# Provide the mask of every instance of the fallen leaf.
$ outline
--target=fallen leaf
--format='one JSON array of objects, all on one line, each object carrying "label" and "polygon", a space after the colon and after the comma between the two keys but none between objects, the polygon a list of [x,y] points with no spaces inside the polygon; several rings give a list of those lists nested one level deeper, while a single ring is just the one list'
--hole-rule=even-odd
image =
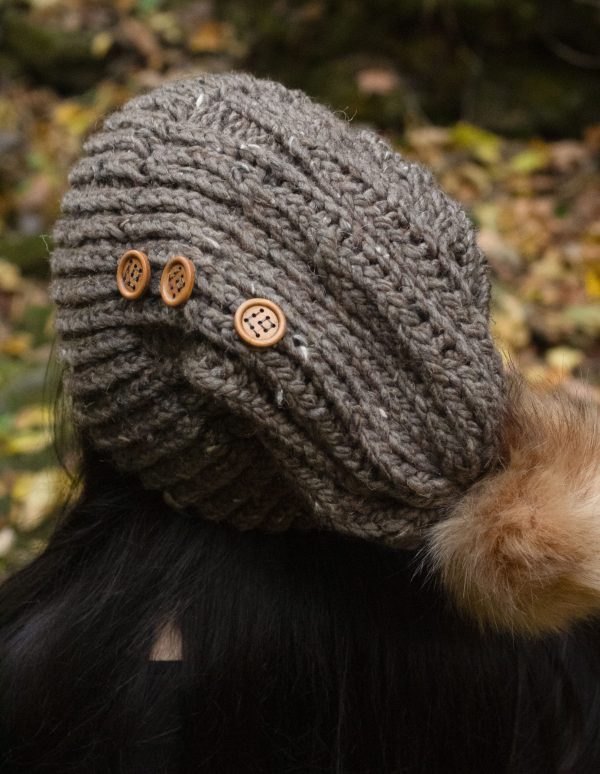
[{"label": "fallen leaf", "polygon": [[148,22],[152,30],[159,35],[164,40],[173,45],[180,43],[183,36],[181,27],[175,14],[166,11],[164,12],[158,12],[154,13],[149,17]]},{"label": "fallen leaf", "polygon": [[39,404],[27,406],[20,410],[13,421],[13,427],[17,430],[28,430],[32,428],[48,428],[51,423],[51,414],[47,406]]},{"label": "fallen leaf", "polygon": [[0,290],[7,292],[14,292],[19,289],[21,282],[21,274],[18,267],[14,264],[4,259],[0,258]]},{"label": "fallen leaf", "polygon": [[104,58],[108,53],[113,44],[113,38],[110,32],[105,30],[96,34],[91,41],[91,52],[94,57],[100,59]]},{"label": "fallen leaf", "polygon": [[548,164],[550,160],[550,155],[547,146],[540,146],[527,149],[517,154],[511,158],[508,164],[508,168],[515,173],[527,175],[545,168]]},{"label": "fallen leaf", "polygon": [[512,350],[520,350],[527,346],[530,340],[530,333],[525,308],[523,304],[516,295],[495,285],[493,291],[492,324],[491,328],[494,338]]},{"label": "fallen leaf", "polygon": [[202,23],[194,29],[188,38],[187,43],[189,50],[195,53],[215,53],[226,50],[231,42],[234,38],[233,31],[230,25],[224,22],[209,20]]},{"label": "fallen leaf", "polygon": [[29,431],[21,433],[13,434],[9,437],[1,448],[3,453],[9,456],[25,454],[34,454],[43,450],[51,444],[52,440],[51,435],[48,429],[44,428],[36,431]]},{"label": "fallen leaf", "polygon": [[357,87],[360,93],[367,94],[386,95],[398,88],[400,84],[400,80],[397,72],[391,68],[378,67],[376,68],[366,68],[359,71],[356,76]]},{"label": "fallen leaf", "polygon": [[15,530],[11,526],[6,526],[0,529],[0,558],[6,557],[10,552],[14,545],[16,538]]},{"label": "fallen leaf", "polygon": [[78,136],[85,134],[91,127],[97,118],[97,114],[96,109],[82,105],[75,101],[71,100],[60,103],[56,106],[54,113],[54,119],[57,124],[72,134]]},{"label": "fallen leaf", "polygon": [[486,164],[493,164],[499,162],[501,155],[501,140],[497,135],[470,124],[463,122],[459,122],[454,128],[451,133],[451,137],[455,145],[460,148],[470,151],[476,159]]},{"label": "fallen leaf", "polygon": [[13,357],[20,357],[29,352],[32,344],[33,338],[30,333],[22,332],[20,333],[16,333],[3,339],[0,343],[0,352]]},{"label": "fallen leaf", "polygon": [[557,346],[550,349],[546,352],[545,359],[548,365],[556,369],[563,370],[570,373],[582,363],[585,359],[585,354],[580,350],[566,346]]},{"label": "fallen leaf", "polygon": [[600,261],[598,262],[591,263],[586,267],[585,274],[585,287],[587,296],[594,299],[600,299]]},{"label": "fallen leaf", "polygon": [[24,473],[17,476],[14,482],[11,493],[11,509],[9,517],[10,523],[20,531],[29,532],[41,525],[57,504],[65,488],[65,476],[61,468],[49,468],[35,473]]}]

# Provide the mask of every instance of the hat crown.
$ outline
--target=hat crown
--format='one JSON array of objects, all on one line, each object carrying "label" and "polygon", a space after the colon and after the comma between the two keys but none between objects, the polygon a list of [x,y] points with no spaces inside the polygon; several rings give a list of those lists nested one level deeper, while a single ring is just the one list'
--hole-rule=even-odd
[{"label": "hat crown", "polygon": [[[439,189],[428,170],[403,158],[373,132],[357,129],[301,93],[239,73],[174,81],[130,102],[106,121],[103,129],[86,143],[86,155],[74,168],[56,232],[52,288],[75,419],[96,444],[110,453],[118,466],[138,473],[147,486],[168,492],[172,499],[211,518],[226,518],[239,525],[282,528],[292,523],[317,525],[406,545],[458,494],[479,477],[495,457],[503,390],[502,366],[488,330],[489,284],[486,265],[465,212]],[[255,349],[237,335],[233,315],[242,302],[256,297],[269,299],[285,313],[287,332],[274,346]],[[153,270],[145,296],[130,302],[120,295],[113,278],[119,257],[129,248],[144,251]],[[159,277],[169,258],[185,255],[195,266],[196,284],[186,304],[170,309],[160,299]]]}]

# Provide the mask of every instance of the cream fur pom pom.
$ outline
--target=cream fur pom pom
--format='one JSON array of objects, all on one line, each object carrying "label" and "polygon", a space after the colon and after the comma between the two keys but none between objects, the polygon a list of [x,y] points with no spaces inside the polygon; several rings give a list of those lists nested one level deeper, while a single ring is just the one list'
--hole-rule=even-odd
[{"label": "cream fur pom pom", "polygon": [[429,537],[428,551],[430,559],[458,605],[467,610],[482,624],[534,634],[565,629],[572,622],[600,611],[600,405],[557,390],[545,393],[525,385],[523,381],[513,377],[503,424],[503,439],[500,463],[492,474],[476,483],[454,507],[449,517],[433,527]]}]

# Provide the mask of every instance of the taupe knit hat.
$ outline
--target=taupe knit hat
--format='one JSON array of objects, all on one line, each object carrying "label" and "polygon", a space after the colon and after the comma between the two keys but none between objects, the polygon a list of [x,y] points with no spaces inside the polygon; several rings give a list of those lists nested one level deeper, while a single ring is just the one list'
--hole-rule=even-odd
[{"label": "taupe knit hat", "polygon": [[[465,514],[456,510],[477,481],[493,479],[507,453],[503,430],[510,414],[508,382],[488,330],[489,286],[486,265],[465,212],[436,186],[429,171],[401,157],[371,131],[359,131],[297,91],[245,75],[228,73],[173,82],[128,103],[85,145],[86,155],[73,170],[55,235],[52,292],[57,305],[56,325],[76,424],[123,470],[138,474],[146,487],[162,492],[169,502],[210,519],[227,520],[242,528],[284,529],[289,526],[326,528],[405,547],[421,544],[433,524],[457,523]],[[455,558],[445,541],[433,557],[447,569]]]}]

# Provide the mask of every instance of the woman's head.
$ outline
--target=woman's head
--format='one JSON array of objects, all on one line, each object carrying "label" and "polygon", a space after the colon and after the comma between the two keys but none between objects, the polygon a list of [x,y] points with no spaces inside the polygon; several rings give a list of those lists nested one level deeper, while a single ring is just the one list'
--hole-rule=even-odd
[{"label": "woman's head", "polygon": [[[299,92],[239,73],[175,81],[126,104],[86,143],[86,154],[71,174],[51,264],[60,348],[76,424],[113,463],[176,506],[245,529],[324,528],[402,548],[428,547],[430,560],[455,598],[484,621],[525,630],[560,629],[600,607],[600,529],[595,518],[600,500],[600,412],[572,398],[546,402],[504,371],[488,328],[490,286],[485,262],[465,212],[439,189],[428,170],[403,158],[370,130],[358,130]],[[554,484],[557,514],[545,522],[547,480]],[[560,438],[571,437],[568,465]],[[511,501],[502,494],[507,485],[516,493]],[[558,588],[562,603],[551,609]]]},{"label": "woman's head", "polygon": [[[402,158],[370,131],[360,131],[298,92],[244,75],[234,74],[174,82],[127,104],[86,144],[86,154],[71,174],[52,263],[62,357],[69,365],[68,385],[78,421],[121,468],[139,474],[145,484],[210,518],[226,519],[245,527],[283,528],[303,521],[401,546],[412,541],[447,503],[481,474],[496,453],[498,420],[503,398],[500,361],[488,330],[489,287],[484,260],[464,211],[438,189],[429,171]],[[114,275],[121,256],[132,249],[144,254],[123,270],[139,275],[143,268],[150,282],[142,295],[123,299]],[[242,313],[251,338],[241,338],[234,322],[235,312],[252,298],[265,299]],[[282,339],[264,338],[280,315],[288,324]],[[169,280],[170,262],[179,257],[178,268]],[[190,266],[196,279],[183,275]]]},{"label": "woman's head", "polygon": [[[87,142],[86,155],[72,173],[51,266],[60,354],[73,422],[82,440],[83,494],[66,514],[44,554],[0,589],[0,649],[3,693],[15,742],[13,758],[28,770],[120,771],[130,748],[143,745],[151,703],[146,693],[157,637],[169,630],[181,637],[181,662],[171,666],[159,695],[180,705],[183,771],[315,772],[584,771],[581,761],[600,761],[588,718],[596,722],[597,634],[595,626],[555,635],[600,607],[599,523],[600,411],[571,396],[541,395],[503,368],[488,328],[490,290],[484,258],[463,209],[441,192],[427,171],[403,158],[368,130],[357,130],[304,96],[267,81],[231,74],[173,82],[129,103]],[[551,633],[533,642],[521,632]]]}]

